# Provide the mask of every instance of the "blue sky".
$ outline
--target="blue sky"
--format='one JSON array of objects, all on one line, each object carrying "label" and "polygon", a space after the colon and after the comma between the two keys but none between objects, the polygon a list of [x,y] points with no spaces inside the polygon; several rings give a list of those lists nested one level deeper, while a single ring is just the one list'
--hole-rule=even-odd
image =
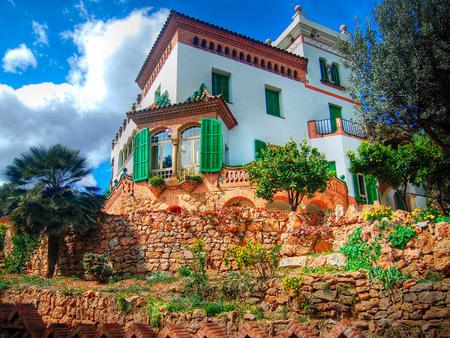
[{"label": "blue sky", "polygon": [[42,144],[47,145],[59,142],[80,149],[95,169],[94,176],[85,183],[97,183],[104,188],[109,184],[109,152],[111,140],[127,110],[138,92],[134,79],[167,14],[167,9],[175,9],[181,12],[263,41],[267,38],[275,39],[291,21],[295,5],[300,4],[309,19],[335,29],[345,22],[350,32],[354,28],[356,16],[363,20],[370,14],[375,2],[371,0],[349,1],[326,0],[314,1],[198,1],[174,0],[166,1],[120,0],[29,1],[21,0],[0,0],[0,171],[17,155],[32,145]]}]

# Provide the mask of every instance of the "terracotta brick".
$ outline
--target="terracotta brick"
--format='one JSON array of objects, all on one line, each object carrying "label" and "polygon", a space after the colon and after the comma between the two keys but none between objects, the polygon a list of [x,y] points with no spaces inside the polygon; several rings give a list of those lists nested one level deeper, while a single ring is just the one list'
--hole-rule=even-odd
[{"label": "terracotta brick", "polygon": [[216,323],[208,323],[201,327],[198,331],[194,336],[196,338],[224,338],[228,337],[228,336],[225,330],[220,326]]},{"label": "terracotta brick", "polygon": [[153,338],[157,337],[155,332],[150,325],[139,323],[133,323],[127,327],[126,331],[126,337],[128,338],[132,338],[133,336],[137,338]]},{"label": "terracotta brick", "polygon": [[160,338],[165,338],[169,337],[170,338],[190,338],[192,337],[189,333],[184,326],[180,325],[170,324],[168,324],[160,331],[157,337]]}]

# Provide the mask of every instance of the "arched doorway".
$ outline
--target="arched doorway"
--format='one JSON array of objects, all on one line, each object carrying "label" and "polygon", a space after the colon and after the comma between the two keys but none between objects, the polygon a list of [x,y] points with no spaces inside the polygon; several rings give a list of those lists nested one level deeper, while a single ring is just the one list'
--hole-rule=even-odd
[{"label": "arched doorway", "polygon": [[224,208],[229,207],[255,207],[255,204],[249,199],[245,197],[239,196],[229,200],[224,204]]}]

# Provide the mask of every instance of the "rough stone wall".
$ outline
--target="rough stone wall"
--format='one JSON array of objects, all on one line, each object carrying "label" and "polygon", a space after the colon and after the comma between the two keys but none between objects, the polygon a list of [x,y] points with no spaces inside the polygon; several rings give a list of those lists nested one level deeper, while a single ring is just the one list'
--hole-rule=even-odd
[{"label": "rough stone wall", "polygon": [[[313,275],[305,279],[301,291],[301,298],[289,297],[281,288],[279,280],[270,280],[265,283],[259,295],[254,297],[254,303],[266,314],[267,318],[275,318],[277,311],[288,308],[287,317],[294,318],[306,314],[313,320],[337,321],[345,318],[349,320],[366,335],[391,337],[403,332],[403,336],[418,337],[436,337],[445,336],[450,318],[450,279],[445,279],[438,283],[419,283],[414,280],[408,280],[391,292],[385,291],[381,284],[368,280],[365,273],[356,273],[329,275]],[[60,293],[41,289],[32,288],[19,291],[9,290],[3,293],[1,298],[3,303],[34,303],[46,323],[64,323],[72,325],[79,323],[92,324],[116,323],[125,325],[132,322],[149,323],[145,310],[146,301],[138,296],[133,296],[128,300],[133,304],[131,313],[126,315],[120,312],[115,297],[91,291],[87,291],[79,296],[65,296]],[[176,313],[164,313],[163,326],[171,323],[180,324],[193,334],[208,321],[203,310],[199,309],[190,314]],[[226,329],[228,334],[236,333],[242,320],[237,312],[232,312],[212,319]],[[266,329],[271,334],[278,333],[274,322],[268,321]],[[255,320],[254,316],[244,316],[244,320]]]},{"label": "rough stone wall", "polygon": [[[322,227],[306,227],[304,231],[297,231],[300,220],[298,215],[252,208],[228,208],[217,212],[213,211],[181,216],[174,215],[166,212],[143,212],[131,214],[128,218],[112,216],[108,216],[101,225],[82,236],[72,234],[65,237],[60,249],[57,273],[61,275],[80,275],[82,271],[81,260],[85,252],[108,253],[116,272],[127,275],[144,274],[154,271],[177,271],[192,254],[186,248],[197,239],[203,240],[206,244],[208,256],[208,267],[217,270],[225,270],[229,268],[224,265],[224,255],[227,247],[232,244],[237,245],[250,240],[261,242],[269,247],[275,244],[286,242],[286,256],[311,253],[321,249],[321,245],[327,239],[331,242],[331,231],[326,235],[318,230]],[[42,247],[33,255],[28,272],[40,274],[45,273],[42,263],[46,249]],[[299,250],[293,250],[293,245]]]}]

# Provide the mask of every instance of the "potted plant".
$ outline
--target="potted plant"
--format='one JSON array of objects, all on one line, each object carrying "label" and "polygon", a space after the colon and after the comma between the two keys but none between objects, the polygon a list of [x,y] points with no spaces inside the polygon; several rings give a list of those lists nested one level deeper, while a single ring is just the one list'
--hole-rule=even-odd
[{"label": "potted plant", "polygon": [[181,184],[182,188],[188,193],[190,194],[203,180],[203,176],[201,175],[195,175],[191,176],[186,176],[184,181]]},{"label": "potted plant", "polygon": [[165,188],[165,181],[162,177],[158,176],[153,176],[148,180],[149,186],[149,188],[151,191],[155,196],[155,197],[159,197],[161,195]]}]

